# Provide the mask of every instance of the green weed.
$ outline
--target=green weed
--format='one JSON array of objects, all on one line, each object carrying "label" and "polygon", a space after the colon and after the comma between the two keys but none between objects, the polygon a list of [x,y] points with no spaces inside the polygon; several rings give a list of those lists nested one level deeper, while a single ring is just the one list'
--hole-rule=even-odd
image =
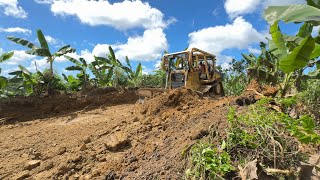
[{"label": "green weed", "polygon": [[191,166],[188,170],[187,168],[186,174],[187,178],[193,178],[198,179],[202,177],[202,178],[207,179],[224,179],[223,176],[227,173],[236,169],[232,166],[231,161],[231,157],[227,152],[223,150],[224,145],[223,145],[219,148],[213,147],[213,146],[209,144],[198,143],[192,147],[190,151]]}]

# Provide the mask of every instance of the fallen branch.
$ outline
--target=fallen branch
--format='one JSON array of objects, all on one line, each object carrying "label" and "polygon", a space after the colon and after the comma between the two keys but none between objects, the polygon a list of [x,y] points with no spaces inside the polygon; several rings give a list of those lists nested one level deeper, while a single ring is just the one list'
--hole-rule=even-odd
[{"label": "fallen branch", "polygon": [[265,97],[264,95],[258,92],[254,89],[245,89],[248,91],[252,91],[256,94],[260,96]]},{"label": "fallen branch", "polygon": [[265,170],[268,174],[271,173],[272,175],[272,173],[287,174],[288,175],[292,173],[292,171],[288,170],[275,169],[271,168],[266,168]]}]

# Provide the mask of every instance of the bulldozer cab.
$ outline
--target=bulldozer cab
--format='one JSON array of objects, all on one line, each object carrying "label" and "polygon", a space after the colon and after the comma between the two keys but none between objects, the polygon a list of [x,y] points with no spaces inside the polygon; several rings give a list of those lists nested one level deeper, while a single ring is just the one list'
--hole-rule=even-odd
[{"label": "bulldozer cab", "polygon": [[224,93],[221,81],[221,77],[220,73],[216,69],[215,61],[216,62],[215,56],[209,53],[196,48],[192,48],[184,51],[169,54],[165,54],[162,59],[162,68],[166,73],[166,85],[165,89],[159,88],[141,88],[137,91],[140,97],[151,97],[158,93],[164,92],[169,89],[173,89],[181,87],[185,87],[194,91],[200,94],[212,96],[210,95],[224,95]]},{"label": "bulldozer cab", "polygon": [[167,73],[166,85],[166,89],[172,89],[182,87],[190,88],[196,91],[203,92],[207,92],[215,86],[221,81],[220,72],[216,71],[215,62],[216,61],[215,56],[209,53],[196,48],[192,48],[185,51],[169,54],[165,54],[162,59],[163,68]]}]

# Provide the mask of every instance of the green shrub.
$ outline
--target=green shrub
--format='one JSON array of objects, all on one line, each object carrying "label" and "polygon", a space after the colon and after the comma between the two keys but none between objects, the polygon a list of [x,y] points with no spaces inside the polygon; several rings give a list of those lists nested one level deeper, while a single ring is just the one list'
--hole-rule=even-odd
[{"label": "green shrub", "polygon": [[209,144],[204,144],[199,142],[192,147],[189,154],[191,162],[191,166],[188,170],[187,168],[186,174],[187,178],[192,178],[197,179],[201,178],[206,179],[224,179],[223,176],[227,173],[236,169],[232,166],[231,162],[231,158],[229,154],[223,150],[224,146],[223,144],[221,148],[216,148]]},{"label": "green shrub", "polygon": [[302,106],[299,110],[303,112],[301,113],[306,113],[312,116],[318,121],[320,120],[320,80],[318,79],[314,79],[316,80],[308,80],[305,84],[303,88],[304,90],[300,93],[297,96],[297,100]]}]

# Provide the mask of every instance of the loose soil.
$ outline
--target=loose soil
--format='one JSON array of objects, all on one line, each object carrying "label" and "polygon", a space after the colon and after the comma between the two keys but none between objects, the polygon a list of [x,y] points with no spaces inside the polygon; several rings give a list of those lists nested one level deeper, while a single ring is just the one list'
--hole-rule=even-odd
[{"label": "loose soil", "polygon": [[235,104],[235,97],[211,98],[203,98],[189,90],[181,89],[166,92],[150,99],[145,99],[143,104],[137,102],[138,98],[134,90],[109,90],[105,89],[84,94],[60,95],[49,98],[19,98],[2,101],[0,105],[0,118],[3,124],[0,128],[0,179],[122,179],[181,179],[184,175],[185,162],[181,154],[184,150],[213,131],[220,136],[225,136],[226,122],[226,115],[230,106],[241,108]]}]

